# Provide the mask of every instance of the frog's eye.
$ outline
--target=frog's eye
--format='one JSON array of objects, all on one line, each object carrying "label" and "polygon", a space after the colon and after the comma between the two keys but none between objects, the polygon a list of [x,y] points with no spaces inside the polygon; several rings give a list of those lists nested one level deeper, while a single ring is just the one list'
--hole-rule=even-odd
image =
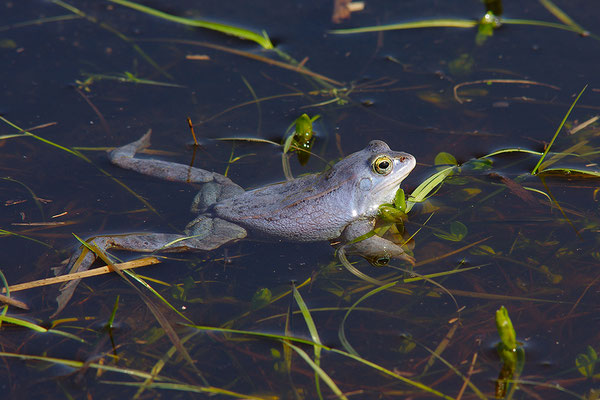
[{"label": "frog's eye", "polygon": [[390,258],[387,256],[382,256],[375,259],[371,260],[371,264],[376,267],[383,267],[387,265],[390,261]]},{"label": "frog's eye", "polygon": [[390,157],[389,157],[385,155],[381,155],[376,158],[372,164],[373,170],[378,174],[383,175],[387,175],[392,171],[393,167],[393,162]]}]

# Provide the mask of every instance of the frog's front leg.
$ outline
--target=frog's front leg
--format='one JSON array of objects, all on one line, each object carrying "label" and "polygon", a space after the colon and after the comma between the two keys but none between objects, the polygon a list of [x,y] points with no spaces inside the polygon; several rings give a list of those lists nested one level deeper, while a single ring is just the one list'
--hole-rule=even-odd
[{"label": "frog's front leg", "polygon": [[[88,239],[87,243],[97,248],[99,252],[104,253],[108,250],[115,249],[136,252],[171,252],[204,251],[213,250],[228,242],[244,238],[247,233],[243,228],[229,222],[216,218],[210,218],[206,216],[200,216],[190,224],[186,230],[189,236],[177,234],[151,233],[135,233],[115,235],[99,236]],[[63,270],[67,273],[79,272],[88,270],[98,256],[83,245],[71,256],[67,265]],[[80,280],[74,280],[67,283],[60,288],[60,293],[57,298],[58,308],[53,317],[62,311],[72,296]],[[58,274],[63,272],[58,270]]]},{"label": "frog's front leg", "polygon": [[113,150],[108,153],[108,157],[112,163],[122,168],[132,170],[147,175],[171,181],[191,183],[204,183],[215,182],[221,185],[227,186],[229,190],[243,192],[243,189],[223,175],[198,168],[176,163],[153,159],[145,159],[135,158],[135,153],[150,146],[151,129],[138,140]]},{"label": "frog's front leg", "polygon": [[405,260],[413,265],[415,265],[415,258],[407,254],[401,246],[389,240],[379,236],[373,235],[357,241],[355,240],[373,231],[374,227],[374,220],[361,219],[353,222],[346,227],[339,239],[341,242],[338,248],[343,248],[346,253],[357,254],[361,256],[374,266],[385,266],[392,258]]}]

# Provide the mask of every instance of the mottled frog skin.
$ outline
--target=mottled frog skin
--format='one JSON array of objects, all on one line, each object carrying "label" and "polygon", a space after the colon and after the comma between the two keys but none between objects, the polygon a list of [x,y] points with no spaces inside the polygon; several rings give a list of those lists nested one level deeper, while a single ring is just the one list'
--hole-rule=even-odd
[{"label": "mottled frog skin", "polygon": [[[102,250],[119,249],[141,252],[178,252],[192,250],[213,250],[229,242],[245,238],[249,230],[283,240],[306,242],[327,240],[348,243],[372,230],[379,205],[391,203],[400,184],[415,167],[416,159],[408,153],[392,151],[385,142],[377,140],[371,141],[365,148],[346,157],[324,172],[303,176],[292,180],[247,191],[221,174],[166,161],[136,158],[134,154],[150,145],[150,131],[140,139],[110,152],[109,158],[113,164],[148,175],[168,180],[203,184],[192,205],[192,211],[198,216],[185,228],[185,235],[158,233],[135,233],[95,237],[87,240]],[[398,257],[411,260],[399,246],[376,235],[363,241],[351,244],[352,251],[365,253],[367,259],[381,255],[388,258]],[[71,257],[68,267],[70,272],[88,269],[97,256],[82,247]],[[62,288],[62,296],[71,297],[76,281]]]}]

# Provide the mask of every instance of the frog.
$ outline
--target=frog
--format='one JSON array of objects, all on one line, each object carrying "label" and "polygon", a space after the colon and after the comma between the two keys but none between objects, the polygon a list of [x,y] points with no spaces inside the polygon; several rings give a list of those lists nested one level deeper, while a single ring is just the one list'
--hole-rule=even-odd
[{"label": "frog", "polygon": [[[110,151],[108,157],[111,163],[119,167],[164,180],[201,184],[201,188],[194,198],[191,210],[195,217],[185,228],[183,234],[146,232],[96,236],[86,240],[103,252],[114,249],[136,252],[165,252],[210,251],[232,242],[245,238],[249,232],[280,240],[302,242],[329,241],[337,246],[345,246],[349,253],[362,254],[367,260],[380,262],[394,258],[415,261],[398,244],[375,235],[360,241],[355,240],[373,230],[380,205],[392,202],[401,183],[415,167],[417,159],[409,153],[393,150],[382,140],[371,140],[365,148],[345,157],[323,172],[308,174],[286,181],[246,190],[222,174],[169,161],[136,157],[137,153],[150,146],[151,129],[139,139]],[[89,269],[97,255],[82,245],[71,257],[64,270],[71,272]],[[61,288],[58,302],[64,306],[78,282],[73,280]]]}]

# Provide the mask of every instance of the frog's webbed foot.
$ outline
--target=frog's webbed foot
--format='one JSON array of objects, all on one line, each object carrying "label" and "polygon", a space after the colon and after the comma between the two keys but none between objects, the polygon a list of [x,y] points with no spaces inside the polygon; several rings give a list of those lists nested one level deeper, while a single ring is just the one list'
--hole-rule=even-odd
[{"label": "frog's webbed foot", "polygon": [[185,233],[206,248],[204,250],[211,250],[219,247],[231,241],[241,239],[247,236],[247,232],[243,227],[219,218],[212,218],[206,215],[200,215],[188,224],[185,229]]},{"label": "frog's webbed foot", "polygon": [[[189,236],[177,234],[149,233],[137,233],[94,237],[86,241],[102,252],[112,249],[125,250],[135,252],[182,252],[199,250],[204,251],[213,250],[230,241],[246,237],[246,231],[236,225],[234,230],[230,226],[219,223],[210,223],[210,218],[204,218],[209,221],[205,223]],[[61,271],[56,271],[57,275],[63,273],[81,272],[89,269],[98,256],[83,245],[72,255],[66,267]],[[52,318],[62,311],[72,296],[80,280],[76,279],[65,284],[60,289],[60,293],[57,299],[58,307]],[[201,227],[207,231],[200,231]]]},{"label": "frog's webbed foot", "polygon": [[172,162],[152,159],[145,159],[135,158],[135,153],[150,146],[151,129],[146,134],[136,141],[115,149],[109,152],[108,157],[112,163],[122,168],[132,170],[147,175],[171,181],[191,183],[202,183],[215,182],[219,184],[232,187],[243,192],[243,189],[234,183],[228,178],[220,174],[213,172]]},{"label": "frog's webbed foot", "polygon": [[343,247],[344,251],[349,254],[356,254],[361,256],[374,266],[384,266],[388,264],[391,259],[400,259],[408,262],[412,265],[415,265],[415,259],[404,251],[401,246],[385,238],[375,235],[370,236],[358,241],[355,240],[367,234],[373,230],[374,222],[367,220],[360,220],[354,222],[346,227],[339,239],[341,243],[339,247]]}]

